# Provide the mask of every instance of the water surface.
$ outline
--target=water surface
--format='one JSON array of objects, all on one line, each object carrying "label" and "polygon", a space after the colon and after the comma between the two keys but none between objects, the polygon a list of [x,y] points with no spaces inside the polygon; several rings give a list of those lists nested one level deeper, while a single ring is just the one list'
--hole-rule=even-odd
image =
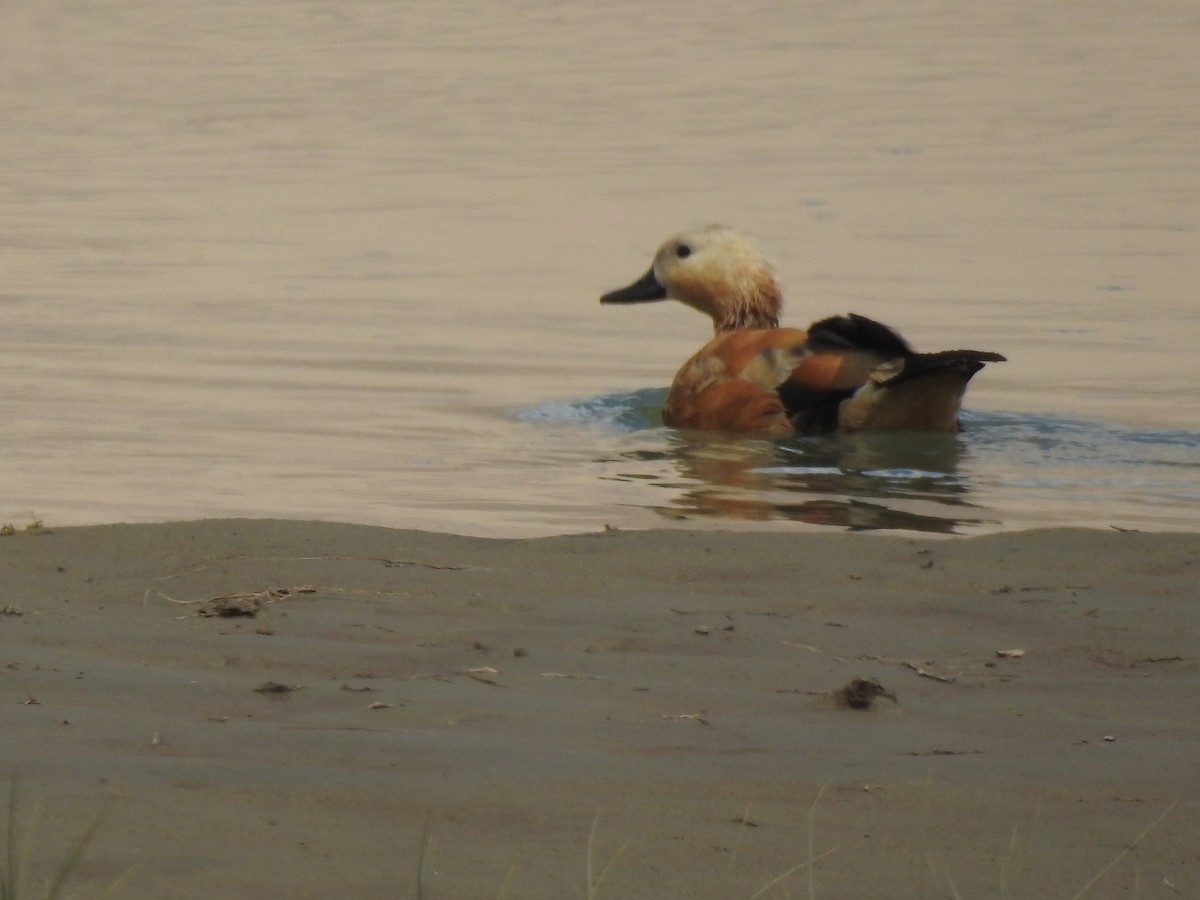
[{"label": "water surface", "polygon": [[[184,5],[112,0],[89,5],[11,4],[0,14],[0,409],[0,521],[60,524],[230,516],[312,517],[490,535],[524,535],[673,523],[970,532],[1062,523],[1157,529],[1194,528],[1200,483],[1197,379],[1200,183],[1200,12],[1177,2],[1034,3],[750,3],[729,12],[673,2],[574,8],[546,2],[301,4],[218,0]],[[598,295],[641,274],[659,240],[682,227],[724,220],[759,234],[782,273],[792,325],[848,309],[895,324],[918,348],[979,347],[1010,357],[976,377],[962,437],[888,441],[875,436],[775,442],[684,435],[660,428],[655,412],[675,367],[706,338],[707,323],[677,304],[602,310]]]}]

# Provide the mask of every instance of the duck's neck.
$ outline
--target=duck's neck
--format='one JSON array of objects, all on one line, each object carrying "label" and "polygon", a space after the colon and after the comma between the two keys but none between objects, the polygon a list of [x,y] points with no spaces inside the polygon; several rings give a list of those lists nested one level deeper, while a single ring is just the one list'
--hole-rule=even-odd
[{"label": "duck's neck", "polygon": [[779,316],[782,304],[781,292],[774,282],[727,300],[717,314],[713,314],[714,330],[716,335],[748,329],[771,329],[779,327]]}]

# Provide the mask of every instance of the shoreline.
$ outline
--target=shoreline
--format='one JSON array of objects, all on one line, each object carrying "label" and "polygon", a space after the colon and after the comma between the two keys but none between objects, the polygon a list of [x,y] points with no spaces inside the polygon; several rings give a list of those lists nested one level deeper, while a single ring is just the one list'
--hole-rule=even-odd
[{"label": "shoreline", "polygon": [[[24,804],[45,803],[31,868],[44,872],[103,805],[109,809],[72,887],[97,892],[135,865],[119,896],[414,896],[418,863],[428,895],[554,897],[582,894],[591,829],[597,871],[628,841],[610,868],[602,897],[746,896],[814,854],[816,896],[946,896],[950,882],[965,896],[1073,896],[1162,814],[1166,818],[1103,875],[1109,889],[1142,884],[1147,897],[1200,891],[1195,852],[1200,824],[1193,704],[1200,684],[1200,631],[1194,622],[1200,534],[1051,529],[960,537],[699,531],[617,531],[546,538],[488,539],[320,522],[244,519],[56,528],[2,537],[4,764],[19,776]],[[837,705],[833,692],[862,676],[895,693],[864,711]]]}]

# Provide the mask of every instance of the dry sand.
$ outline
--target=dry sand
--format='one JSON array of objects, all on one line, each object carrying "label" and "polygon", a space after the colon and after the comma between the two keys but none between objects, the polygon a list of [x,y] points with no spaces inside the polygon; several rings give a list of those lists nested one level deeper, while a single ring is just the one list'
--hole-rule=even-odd
[{"label": "dry sand", "polygon": [[[424,898],[562,898],[586,896],[589,832],[595,873],[613,859],[598,897],[906,898],[1200,896],[1200,634],[1196,615],[1200,536],[1055,530],[948,540],[849,535],[622,532],[532,540],[489,540],[315,522],[228,520],[174,524],[65,528],[0,538],[3,768],[19,773],[22,821],[42,801],[30,866],[44,874],[100,809],[108,810],[74,883],[80,897],[93,896],[133,866],[117,897],[224,898],[415,898],[422,859]],[[839,706],[832,693],[861,675],[895,693],[865,711]],[[813,857],[820,858],[757,895],[766,883]]]}]

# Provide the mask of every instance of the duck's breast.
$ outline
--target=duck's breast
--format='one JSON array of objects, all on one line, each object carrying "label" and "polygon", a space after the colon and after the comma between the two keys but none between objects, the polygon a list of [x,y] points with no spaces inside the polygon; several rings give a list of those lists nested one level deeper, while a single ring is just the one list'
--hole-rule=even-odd
[{"label": "duck's breast", "polygon": [[786,434],[794,430],[776,388],[788,379],[805,350],[806,333],[797,329],[753,329],[719,335],[703,347],[681,367],[672,384],[664,411],[664,421],[668,426],[693,429]]}]

